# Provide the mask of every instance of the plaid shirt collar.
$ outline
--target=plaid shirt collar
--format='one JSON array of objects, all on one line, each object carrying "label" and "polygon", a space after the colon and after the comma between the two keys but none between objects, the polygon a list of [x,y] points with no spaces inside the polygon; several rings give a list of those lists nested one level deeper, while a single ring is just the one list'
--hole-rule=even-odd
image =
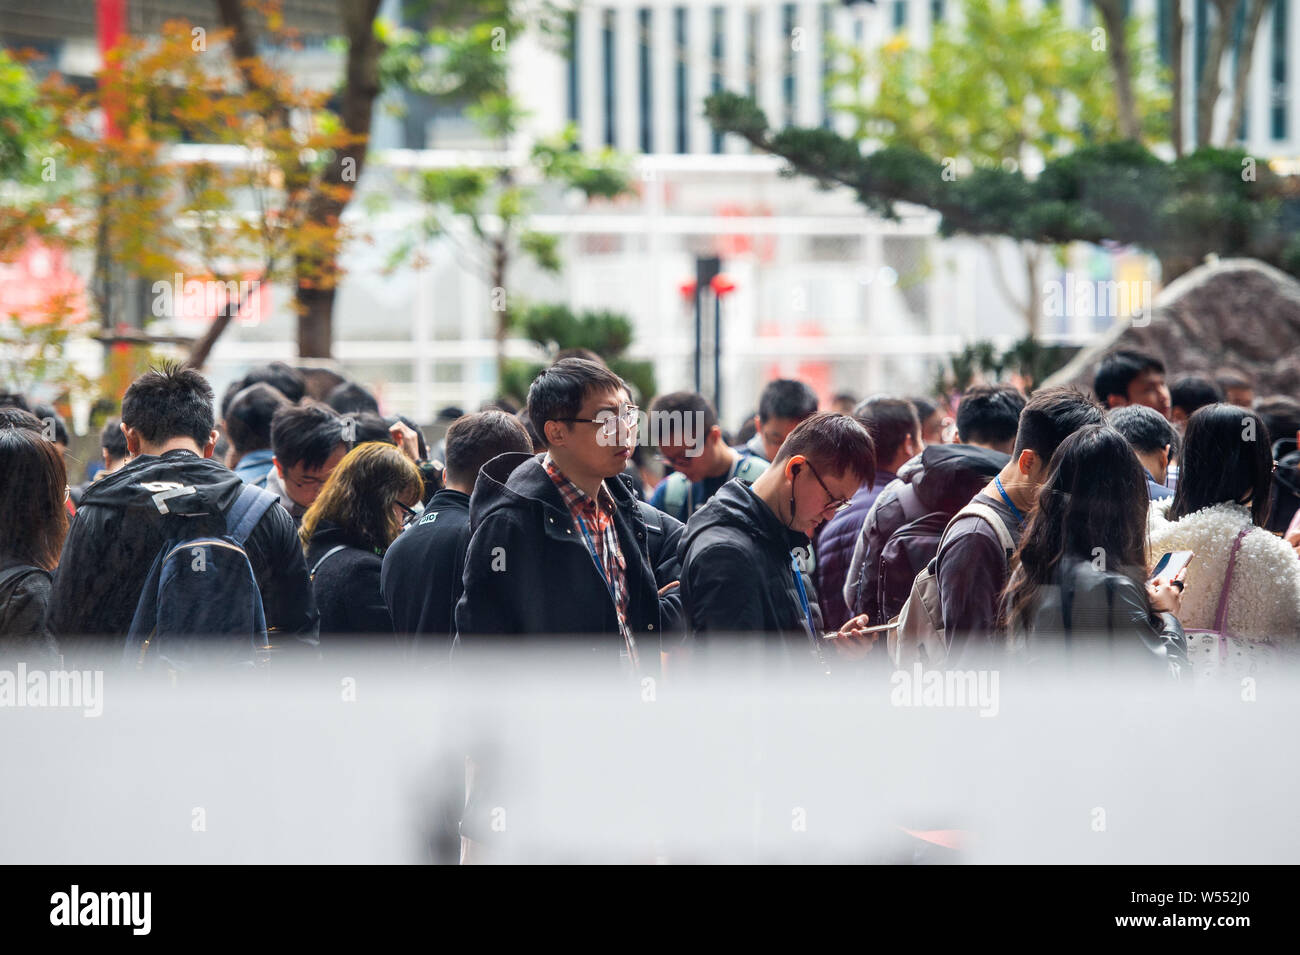
[{"label": "plaid shirt collar", "polygon": [[[555,484],[565,504],[576,518],[579,514],[590,514],[596,511],[598,506],[597,500],[593,500],[585,491],[569,479],[556,465],[548,451],[542,462],[547,473]],[[607,487],[602,482],[598,495],[599,508],[607,514],[612,514],[615,508],[615,502]]]}]

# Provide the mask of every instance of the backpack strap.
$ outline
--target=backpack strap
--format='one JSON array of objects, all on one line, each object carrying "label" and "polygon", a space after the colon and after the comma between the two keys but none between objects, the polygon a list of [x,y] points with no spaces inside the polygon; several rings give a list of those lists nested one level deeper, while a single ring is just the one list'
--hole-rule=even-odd
[{"label": "backpack strap", "polygon": [[250,485],[243,485],[235,502],[227,516],[227,534],[242,547],[253,529],[271,507],[279,502],[278,496],[269,491]]},{"label": "backpack strap", "polygon": [[768,466],[767,462],[752,455],[742,455],[737,462],[730,476],[751,483],[767,470]]},{"label": "backpack strap", "polygon": [[1220,634],[1221,650],[1226,652],[1226,642],[1223,637],[1229,601],[1229,595],[1234,575],[1235,565],[1240,547],[1245,537],[1252,528],[1248,526],[1242,528],[1234,540],[1231,550],[1224,582],[1219,599],[1216,612],[1214,628]]},{"label": "backpack strap", "polygon": [[1015,543],[1001,518],[994,509],[987,504],[973,500],[956,513],[942,535],[946,537],[954,522],[965,516],[974,516],[982,519],[991,526],[1008,558],[1015,550]]},{"label": "backpack strap", "polygon": [[313,581],[319,569],[330,557],[346,548],[345,544],[339,544],[327,551],[316,563],[312,568],[308,577]]},{"label": "backpack strap", "polygon": [[20,564],[0,572],[0,593],[12,584],[16,584],[24,577],[32,573],[45,573],[48,577],[48,572],[33,565]]}]

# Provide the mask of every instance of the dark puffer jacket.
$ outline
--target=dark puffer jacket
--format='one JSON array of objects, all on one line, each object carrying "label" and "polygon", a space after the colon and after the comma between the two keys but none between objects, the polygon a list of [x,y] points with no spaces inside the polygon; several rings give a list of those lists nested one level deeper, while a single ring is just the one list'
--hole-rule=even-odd
[{"label": "dark puffer jacket", "polygon": [[891,471],[881,468],[876,471],[874,482],[862,486],[853,496],[848,507],[836,514],[820,528],[815,542],[816,563],[815,576],[824,624],[826,630],[837,630],[852,616],[843,596],[844,585],[850,570],[854,548],[864,523],[883,490],[897,476]]},{"label": "dark puffer jacket", "polygon": [[[624,646],[611,596],[557,487],[542,465],[543,455],[508,453],[496,457],[481,469],[470,502],[470,542],[465,562],[464,592],[456,608],[457,637],[452,656],[458,657],[491,636],[552,635],[562,637],[578,635],[597,653],[616,663]],[[642,673],[658,673],[662,632],[681,628],[681,596],[677,590],[660,598],[657,590],[678,579],[677,543],[684,525],[636,498],[630,483],[622,474],[604,481],[617,506],[614,521],[624,559],[629,590],[627,622],[638,647]]]},{"label": "dark puffer jacket", "polygon": [[322,520],[309,540],[306,550],[308,570],[316,569],[311,585],[319,613],[323,652],[329,650],[329,636],[389,635],[393,633],[393,623],[387,606],[382,598],[380,585],[382,556],[364,547],[333,522]]}]

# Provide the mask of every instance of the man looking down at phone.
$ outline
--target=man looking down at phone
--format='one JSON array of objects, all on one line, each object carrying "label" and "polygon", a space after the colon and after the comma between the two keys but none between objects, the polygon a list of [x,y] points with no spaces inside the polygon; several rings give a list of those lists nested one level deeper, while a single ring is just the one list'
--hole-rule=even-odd
[{"label": "man looking down at phone", "polygon": [[771,642],[770,648],[783,660],[822,662],[840,652],[852,658],[866,653],[879,634],[863,632],[868,624],[865,614],[850,620],[828,640],[819,633],[807,599],[808,582],[799,565],[799,553],[806,553],[815,530],[874,478],[874,446],[869,432],[851,416],[822,412],[802,421],[786,438],[770,467],[750,485],[732,478],[690,519],[680,545],[682,596],[694,647],[702,647],[715,635],[762,632]]},{"label": "man looking down at phone", "polygon": [[1023,530],[1002,604],[1009,648],[1019,652],[1031,663],[1161,665],[1179,677],[1187,667],[1186,637],[1178,616],[1182,601],[1182,581],[1159,576],[1147,582],[1145,536],[1148,495],[1142,468],[1125,438],[1111,427],[1094,425],[1082,428],[1064,439],[1052,458],[1036,506]]}]

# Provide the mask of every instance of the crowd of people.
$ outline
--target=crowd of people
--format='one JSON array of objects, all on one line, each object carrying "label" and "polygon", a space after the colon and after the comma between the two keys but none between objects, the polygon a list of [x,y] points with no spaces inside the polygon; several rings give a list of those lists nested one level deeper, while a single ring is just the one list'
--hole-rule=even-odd
[{"label": "crowd of people", "polygon": [[703,394],[659,394],[641,412],[632,388],[592,353],[563,355],[534,379],[522,410],[500,401],[474,414],[448,408],[445,435],[431,446],[413,420],[381,416],[378,401],[360,385],[345,381],[317,401],[300,372],[280,362],[252,370],[219,400],[196,369],[166,364],[136,378],[101,435],[102,461],[74,488],[65,461],[67,430],[52,408],[29,407],[21,395],[0,395],[0,644],[5,654],[56,665],[188,669],[322,655],[359,640],[382,640],[422,665],[456,664],[508,638],[554,637],[638,678],[671,672],[723,645],[750,644],[787,667],[868,672],[873,661],[955,668],[1000,661],[1119,659],[1179,673],[1251,672],[1287,655],[1300,638],[1300,403],[1288,396],[1255,397],[1250,379],[1236,371],[1172,381],[1157,356],[1120,349],[1101,360],[1092,391],[977,383],[950,400],[836,394],[826,410],[807,383],[783,378],[766,383],[756,413],[730,435]]}]

